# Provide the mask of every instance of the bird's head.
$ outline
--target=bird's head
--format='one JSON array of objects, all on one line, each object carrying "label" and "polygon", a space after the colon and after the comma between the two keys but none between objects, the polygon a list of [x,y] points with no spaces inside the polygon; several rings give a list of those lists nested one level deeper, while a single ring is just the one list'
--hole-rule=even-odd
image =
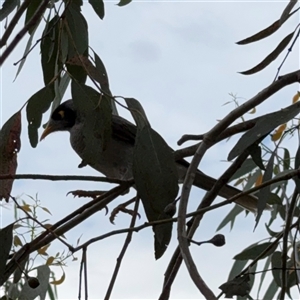
[{"label": "bird's head", "polygon": [[60,131],[68,131],[72,128],[76,121],[76,112],[74,107],[73,100],[67,100],[58,106],[52,113],[49,121],[40,139],[41,140],[43,139],[51,133],[53,132]]}]

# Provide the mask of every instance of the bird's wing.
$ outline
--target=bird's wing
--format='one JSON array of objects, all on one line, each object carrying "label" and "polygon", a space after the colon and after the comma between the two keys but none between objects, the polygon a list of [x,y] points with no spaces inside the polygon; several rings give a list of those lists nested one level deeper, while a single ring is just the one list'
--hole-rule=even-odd
[{"label": "bird's wing", "polygon": [[134,124],[119,116],[113,115],[112,118],[112,138],[123,141],[123,142],[128,143],[134,145],[136,136],[137,128]]}]

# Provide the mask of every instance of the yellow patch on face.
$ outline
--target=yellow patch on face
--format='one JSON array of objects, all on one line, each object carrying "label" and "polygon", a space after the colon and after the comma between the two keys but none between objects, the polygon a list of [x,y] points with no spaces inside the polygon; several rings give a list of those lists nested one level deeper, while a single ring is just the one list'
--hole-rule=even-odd
[{"label": "yellow patch on face", "polygon": [[65,114],[64,110],[60,110],[58,113],[61,117],[61,119],[64,119],[65,115]]}]

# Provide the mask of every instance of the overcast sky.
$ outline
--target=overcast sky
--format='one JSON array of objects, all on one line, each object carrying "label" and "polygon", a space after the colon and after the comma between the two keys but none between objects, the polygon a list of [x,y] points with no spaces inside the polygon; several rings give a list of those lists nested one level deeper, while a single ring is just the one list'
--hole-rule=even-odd
[{"label": "overcast sky", "polygon": [[[178,148],[175,143],[183,134],[190,133],[199,134],[207,131],[234,108],[234,104],[222,105],[232,99],[228,93],[238,94],[241,104],[271,83],[285,53],[265,70],[255,75],[245,77],[237,73],[253,67],[272,51],[283,38],[294,29],[299,17],[291,18],[275,35],[252,45],[238,46],[234,43],[245,38],[266,27],[278,19],[287,2],[279,1],[229,1],[134,1],[126,7],[117,7],[114,2],[105,2],[106,13],[104,21],[100,21],[87,2],[83,4],[83,12],[89,24],[90,44],[105,63],[113,94],[136,98],[142,103],[153,128],[159,132],[173,148]],[[134,235],[124,260],[112,295],[114,299],[121,298],[135,299],[157,298],[161,290],[164,272],[176,246],[176,225],[172,241],[165,255],[155,262],[153,251],[153,235],[151,229],[146,229]],[[200,273],[214,293],[219,294],[218,287],[226,281],[233,261],[232,257],[251,243],[267,237],[264,222],[269,219],[266,212],[254,233],[254,215],[245,218],[240,214],[231,233],[228,226],[220,232],[226,236],[226,246],[219,248],[208,245],[191,248]],[[34,149],[29,145],[25,110],[23,114],[22,142],[17,173],[100,175],[89,167],[81,169],[76,168],[81,161],[71,148],[68,133],[59,133],[51,135]],[[3,65],[1,76],[1,125],[28,100],[30,96],[43,87],[38,46],[31,54],[17,80],[13,82],[17,68],[12,64],[21,58],[26,44],[25,39]],[[37,193],[43,205],[53,212],[49,222],[54,223],[87,201],[66,196],[67,191],[79,189],[102,189],[108,186],[91,183],[53,182],[23,180],[14,182],[13,194],[30,203],[29,195],[34,197]],[[115,236],[92,245],[88,250],[89,292],[90,299],[102,299],[109,283],[116,259],[121,249],[125,236]],[[79,236],[83,242],[94,236],[128,226],[131,217],[119,214],[114,225],[110,224],[107,216],[101,211],[65,235],[69,243],[75,245]],[[225,160],[234,143],[234,138],[210,149],[199,167],[211,176],[219,176],[228,165]],[[76,253],[77,262],[67,261],[66,280],[58,289],[60,299],[77,298],[80,253]],[[232,207],[226,207],[206,214],[195,236],[196,241],[210,239],[221,221]],[[191,281],[183,264],[171,292],[172,299],[185,298],[201,298],[199,292]],[[281,91],[257,109],[257,116],[289,105],[299,85],[293,85]],[[282,69],[282,75],[299,68],[299,50],[296,46]],[[13,203],[8,203],[2,210],[2,226],[9,224],[14,216]],[[204,193],[195,189],[192,194],[190,210],[196,207]],[[51,256],[66,249],[61,243],[54,242],[48,252]],[[40,212],[39,219],[50,218],[46,213]],[[62,274],[60,268],[54,268],[59,278]],[[118,203],[129,199],[127,194]],[[116,206],[115,202],[109,206],[110,211]],[[48,113],[42,121],[47,123]],[[146,220],[142,218],[137,223],[141,224]],[[71,95],[68,90],[65,100]],[[40,36],[37,32],[34,41]]]}]

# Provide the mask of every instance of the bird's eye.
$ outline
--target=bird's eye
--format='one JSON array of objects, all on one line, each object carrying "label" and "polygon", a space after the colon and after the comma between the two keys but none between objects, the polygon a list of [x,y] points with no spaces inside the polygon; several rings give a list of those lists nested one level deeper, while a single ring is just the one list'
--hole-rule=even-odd
[{"label": "bird's eye", "polygon": [[65,115],[65,112],[63,110],[59,110],[61,111],[58,111],[59,116],[60,114],[61,119],[64,119]]}]

